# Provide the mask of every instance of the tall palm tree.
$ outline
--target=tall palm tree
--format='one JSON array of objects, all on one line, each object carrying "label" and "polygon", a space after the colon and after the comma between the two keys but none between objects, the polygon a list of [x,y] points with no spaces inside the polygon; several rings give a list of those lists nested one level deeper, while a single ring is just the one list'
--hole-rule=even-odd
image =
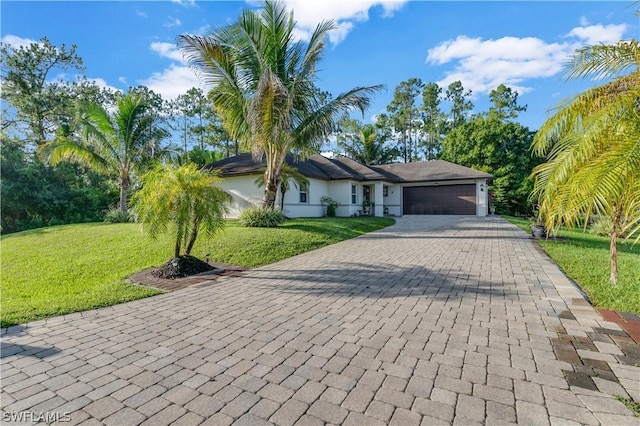
[{"label": "tall palm tree", "polygon": [[623,234],[632,235],[640,230],[640,50],[637,40],[621,41],[614,45],[589,46],[577,51],[572,65],[568,71],[569,78],[586,77],[606,78],[610,79],[607,83],[587,90],[561,105],[553,116],[545,122],[534,138],[533,147],[538,154],[547,156],[548,161],[534,169],[535,183],[533,195],[539,203],[540,213],[548,227],[555,231],[561,224],[574,225],[579,224],[586,225],[593,218],[608,218],[611,224],[610,245],[611,283],[618,284],[617,253],[616,239]]},{"label": "tall palm tree", "polygon": [[399,153],[396,149],[385,147],[383,141],[373,125],[367,124],[358,131],[358,141],[352,145],[346,147],[347,154],[354,159],[366,165],[374,165],[387,164],[393,162]]},{"label": "tall palm tree", "polygon": [[383,86],[358,87],[325,102],[321,101],[320,92],[316,86],[316,65],[321,58],[325,47],[324,40],[328,32],[337,27],[332,21],[324,21],[317,26],[308,43],[297,41],[294,36],[295,20],[282,1],[267,1],[259,11],[244,10],[236,23],[219,28],[208,36],[180,35],[177,41],[188,60],[213,87],[209,95],[225,128],[233,140],[237,140],[258,157],[266,157],[264,207],[274,208],[279,171],[287,154],[293,151],[303,157],[316,150],[334,129],[336,120],[343,113],[358,109],[364,113],[370,102],[369,97]]},{"label": "tall palm tree", "polygon": [[120,193],[119,207],[123,212],[127,211],[127,192],[131,184],[132,174],[140,171],[153,158],[163,154],[158,142],[168,136],[168,132],[157,124],[158,116],[151,110],[150,105],[143,94],[130,92],[117,98],[115,111],[111,113],[102,106],[97,104],[79,105],[79,139],[72,132],[61,136],[42,148],[50,164],[56,164],[65,160],[76,162],[87,166],[99,172],[117,176]]}]

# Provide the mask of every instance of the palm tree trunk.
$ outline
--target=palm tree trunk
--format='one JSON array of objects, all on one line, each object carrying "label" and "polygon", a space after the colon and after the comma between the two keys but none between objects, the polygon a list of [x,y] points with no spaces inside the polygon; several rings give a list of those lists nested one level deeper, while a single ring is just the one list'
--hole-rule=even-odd
[{"label": "palm tree trunk", "polygon": [[610,270],[611,268],[610,282],[614,285],[618,285],[618,273],[617,250],[617,239],[619,232],[619,225],[621,218],[621,213],[619,209],[615,206],[612,220],[610,238]]},{"label": "palm tree trunk", "polygon": [[280,186],[281,196],[280,210],[283,212],[284,212],[284,204],[285,194],[287,191],[286,185],[281,184]]},{"label": "palm tree trunk", "polygon": [[121,178],[119,183],[120,195],[119,207],[122,212],[126,212],[128,211],[127,200],[127,193],[129,184],[127,180],[123,178]]},{"label": "palm tree trunk", "polygon": [[275,154],[272,154],[271,157],[267,156],[267,168],[264,175],[265,189],[263,197],[263,207],[272,209],[275,208],[276,197],[278,185],[278,178],[279,166],[275,158]]},{"label": "palm tree trunk", "polygon": [[194,217],[193,222],[192,231],[186,248],[185,253],[186,255],[190,255],[192,249],[197,238],[198,234],[199,225],[199,221],[197,217]]},{"label": "palm tree trunk", "polygon": [[180,256],[181,242],[181,236],[179,232],[176,237],[176,242],[174,248],[174,258],[176,258]]},{"label": "palm tree trunk", "polygon": [[277,184],[274,176],[273,178],[266,180],[265,190],[264,194],[263,203],[264,207],[272,209],[275,207],[276,196],[277,190]]}]

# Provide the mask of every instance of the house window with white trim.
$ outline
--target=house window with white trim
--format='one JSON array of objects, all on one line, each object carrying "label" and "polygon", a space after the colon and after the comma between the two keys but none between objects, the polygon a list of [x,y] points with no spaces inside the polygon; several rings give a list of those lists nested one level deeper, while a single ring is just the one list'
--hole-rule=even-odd
[{"label": "house window with white trim", "polygon": [[355,185],[351,185],[351,202],[352,204],[356,204],[357,202],[357,186]]},{"label": "house window with white trim", "polygon": [[308,186],[306,185],[301,184],[300,186],[299,197],[299,202],[302,203],[308,203]]}]

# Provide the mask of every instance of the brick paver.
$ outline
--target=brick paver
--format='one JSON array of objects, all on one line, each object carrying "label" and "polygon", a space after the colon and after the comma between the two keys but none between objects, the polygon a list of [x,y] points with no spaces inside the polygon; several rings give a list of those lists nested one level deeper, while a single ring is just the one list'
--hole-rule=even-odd
[{"label": "brick paver", "polygon": [[444,217],[403,217],[392,227],[254,270],[209,281],[179,291],[111,307],[39,321],[2,330],[2,421],[40,414],[69,414],[70,424],[281,424],[496,424],[640,424],[616,396],[640,399],[640,348],[617,324],[603,320],[575,287],[525,233],[500,218]]}]

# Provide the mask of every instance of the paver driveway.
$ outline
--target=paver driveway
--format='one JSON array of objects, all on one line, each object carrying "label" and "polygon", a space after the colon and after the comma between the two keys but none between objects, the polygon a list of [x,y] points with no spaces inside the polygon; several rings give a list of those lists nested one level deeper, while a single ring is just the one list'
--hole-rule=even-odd
[{"label": "paver driveway", "polygon": [[448,217],[405,217],[392,227],[246,273],[153,298],[3,330],[2,389],[3,422],[45,413],[73,423],[100,424],[283,424],[399,424],[576,424],[640,424],[612,394],[640,397],[640,369],[620,363],[632,359],[637,349],[615,324],[603,321],[574,287],[522,231],[498,218]]}]

